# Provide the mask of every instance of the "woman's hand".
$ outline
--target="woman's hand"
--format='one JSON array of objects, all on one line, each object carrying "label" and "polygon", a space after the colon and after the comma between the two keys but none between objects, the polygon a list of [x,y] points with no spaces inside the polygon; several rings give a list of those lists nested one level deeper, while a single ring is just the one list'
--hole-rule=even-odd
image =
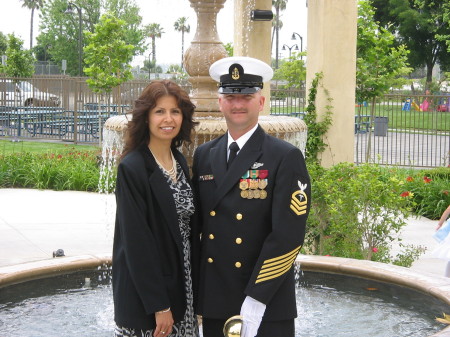
[{"label": "woman's hand", "polygon": [[164,337],[170,335],[174,322],[172,314],[173,313],[169,310],[165,312],[159,312],[155,313],[156,326],[154,332],[153,336],[156,337]]}]

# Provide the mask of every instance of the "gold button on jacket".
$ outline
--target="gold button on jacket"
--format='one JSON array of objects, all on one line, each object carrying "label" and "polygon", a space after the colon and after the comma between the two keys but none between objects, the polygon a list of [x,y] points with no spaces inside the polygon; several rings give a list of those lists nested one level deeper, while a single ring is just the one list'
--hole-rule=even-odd
[{"label": "gold button on jacket", "polygon": [[215,238],[213,234],[209,234],[209,239],[213,240]]},{"label": "gold button on jacket", "polygon": [[240,268],[241,267],[241,263],[240,262],[236,262],[235,265],[236,268]]},{"label": "gold button on jacket", "polygon": [[214,211],[210,211],[210,216],[215,216],[216,214],[216,212]]},{"label": "gold button on jacket", "polygon": [[237,213],[236,215],[236,219],[238,220],[242,220],[243,216],[241,213]]},{"label": "gold button on jacket", "polygon": [[236,238],[235,242],[237,243],[235,244],[241,244],[242,243],[242,239],[240,238]]},{"label": "gold button on jacket", "polygon": [[213,263],[213,259],[212,258],[208,258],[208,263]]}]

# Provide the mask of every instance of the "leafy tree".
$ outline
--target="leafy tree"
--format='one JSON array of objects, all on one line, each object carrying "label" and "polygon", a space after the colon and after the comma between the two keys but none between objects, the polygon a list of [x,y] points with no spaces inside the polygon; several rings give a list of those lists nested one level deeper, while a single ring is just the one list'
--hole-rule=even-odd
[{"label": "leafy tree", "polygon": [[39,10],[43,5],[43,0],[19,0],[23,2],[22,7],[25,7],[31,10],[30,30],[30,51],[33,47],[33,30],[34,14],[35,10]]},{"label": "leafy tree", "polygon": [[412,52],[408,55],[408,61],[411,66],[416,69],[425,66],[427,71],[426,77],[428,83],[431,83],[433,69],[437,62],[441,65],[441,69],[446,70],[450,70],[450,52],[445,45],[446,42],[438,38],[440,36],[450,35],[450,25],[445,20],[445,14],[448,10],[449,5],[448,0],[374,0],[373,4],[376,9],[376,18],[380,24],[391,31],[397,38],[397,43],[405,45],[407,49]]},{"label": "leafy tree", "polygon": [[163,72],[162,67],[156,64],[156,59],[155,61],[146,59],[145,61],[144,59],[144,67],[142,68],[143,70],[148,72],[149,73],[149,77],[150,79],[150,74],[152,71],[152,69],[154,73],[159,74]]},{"label": "leafy tree", "polygon": [[6,48],[7,50],[8,42],[7,38],[1,31],[0,33],[0,56],[5,54]]},{"label": "leafy tree", "polygon": [[[402,84],[406,81],[401,76],[408,74],[412,69],[408,67],[407,56],[409,52],[403,44],[394,48],[394,35],[374,21],[374,10],[370,1],[364,0],[359,0],[358,5],[357,46],[356,94],[356,98],[358,102],[371,101],[371,119],[373,122],[376,98],[381,96],[387,92],[393,86]],[[369,137],[367,148],[367,158],[370,154],[370,139],[373,137]]]},{"label": "leafy tree", "polygon": [[275,79],[282,79],[287,81],[287,87],[299,89],[302,88],[306,79],[306,70],[305,63],[301,57],[304,53],[293,53],[287,62],[283,62],[278,69],[275,70]]},{"label": "leafy tree", "polygon": [[[105,94],[109,95],[114,87],[120,86],[120,84],[131,79],[132,75],[130,63],[133,56],[134,46],[126,43],[126,39],[124,27],[126,23],[122,20],[118,19],[109,13],[101,16],[99,23],[95,25],[95,29],[94,33],[86,33],[87,45],[84,50],[85,56],[85,62],[87,66],[84,70],[89,77],[86,81],[88,85],[95,93],[99,94],[100,102],[102,102]],[[99,145],[102,141],[101,130],[100,130]],[[99,126],[103,125],[99,114]]]},{"label": "leafy tree", "polygon": [[406,47],[402,45],[395,47],[394,42],[395,36],[385,28],[381,27],[378,22],[374,21],[374,10],[370,1],[364,0],[359,0],[358,5],[357,49],[356,97],[359,102],[371,100],[384,94],[393,86],[403,84],[401,77],[412,70],[408,67],[407,56],[409,52]]},{"label": "leafy tree", "polygon": [[[63,60],[67,60],[67,72],[72,75],[78,74],[79,33],[79,19],[78,15],[70,15],[66,13],[68,0],[53,0],[44,2],[44,6],[41,9],[41,15],[40,34],[37,38],[38,44],[42,46],[52,45],[52,50],[51,55],[54,62],[59,63]],[[94,27],[99,21],[102,12],[106,12],[106,8],[113,8],[113,15],[123,20],[127,23],[123,28],[127,44],[134,45],[134,56],[140,53],[146,48],[143,44],[145,39],[142,29],[139,28],[142,19],[137,13],[140,11],[133,1],[117,0],[106,0],[102,1],[96,0],[73,0],[81,10],[81,24],[83,32],[94,32]],[[86,46],[86,41],[82,38],[82,45]]]},{"label": "leafy tree", "polygon": [[[443,5],[443,9],[442,13],[443,21],[445,25],[450,26],[450,2],[448,2]],[[443,34],[438,34],[437,37],[439,40],[445,42],[447,46],[447,50],[450,54],[450,32]]]},{"label": "leafy tree", "polygon": [[139,15],[140,9],[134,0],[106,0],[104,6],[103,11],[106,13],[110,13],[117,18],[125,21],[126,25],[123,27],[124,31],[125,41],[129,44],[134,46],[133,56],[145,51],[147,47],[145,43],[146,36],[144,29],[141,29],[142,17]]},{"label": "leafy tree", "polygon": [[184,44],[184,34],[190,32],[190,25],[187,24],[188,17],[181,17],[174,23],[174,27],[176,31],[181,32],[182,36],[182,40],[181,59],[181,67],[183,67]]},{"label": "leafy tree", "polygon": [[162,34],[164,33],[164,29],[160,26],[161,25],[156,23],[152,23],[144,27],[144,29],[145,35],[151,38],[152,50],[152,60],[155,64],[156,62],[156,38],[161,38]]},{"label": "leafy tree", "polygon": [[13,34],[9,34],[7,40],[8,45],[5,54],[7,57],[7,61],[5,66],[0,65],[0,71],[8,76],[13,77],[31,77],[34,73],[34,64],[35,60],[30,50],[23,49],[23,40],[17,37]]},{"label": "leafy tree", "polygon": [[275,33],[276,51],[276,55],[275,68],[278,68],[278,64],[279,44],[279,31],[282,26],[282,22],[280,25],[280,12],[285,10],[286,9],[286,5],[288,0],[272,0],[272,5],[275,9],[275,23],[274,27]]},{"label": "leafy tree", "polygon": [[230,57],[234,55],[234,48],[232,43],[226,43],[228,44],[224,44],[224,47],[227,53]]},{"label": "leafy tree", "polygon": [[100,22],[95,27],[95,33],[86,33],[86,39],[88,44],[85,48],[85,61],[87,66],[84,70],[89,77],[86,82],[94,92],[102,94],[111,92],[113,88],[132,78],[131,69],[129,63],[132,59],[134,47],[126,43],[125,34],[123,27],[126,23],[110,14],[105,14],[100,18]]}]

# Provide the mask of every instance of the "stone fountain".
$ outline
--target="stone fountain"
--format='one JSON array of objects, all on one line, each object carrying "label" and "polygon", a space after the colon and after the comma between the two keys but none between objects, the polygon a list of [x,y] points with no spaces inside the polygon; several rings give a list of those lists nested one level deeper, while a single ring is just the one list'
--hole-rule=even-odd
[{"label": "stone fountain", "polygon": [[[196,147],[223,134],[227,131],[225,120],[219,110],[217,96],[217,83],[209,77],[209,68],[211,64],[220,59],[228,56],[226,51],[218,35],[216,22],[218,13],[223,7],[226,0],[189,0],[197,16],[197,27],[195,36],[184,56],[184,66],[189,76],[189,80],[192,85],[191,98],[196,106],[195,118],[199,123],[194,132],[192,145],[183,147],[182,151],[190,163]],[[235,56],[251,56],[270,63],[270,48],[263,46],[270,46],[270,22],[251,22],[249,13],[258,6],[264,6],[257,9],[271,9],[271,0],[235,0]],[[260,117],[259,123],[264,130],[270,134],[294,144],[304,152],[306,143],[307,126],[301,119],[284,116],[268,116],[269,106]],[[123,134],[131,115],[110,117],[104,125],[104,158],[121,152]],[[263,94],[267,97],[270,93],[268,89],[264,89]],[[263,42],[257,45],[252,43],[255,39]],[[262,34],[261,27],[269,28]],[[270,84],[266,82],[265,87],[269,88]],[[264,55],[259,55],[263,49]]]}]

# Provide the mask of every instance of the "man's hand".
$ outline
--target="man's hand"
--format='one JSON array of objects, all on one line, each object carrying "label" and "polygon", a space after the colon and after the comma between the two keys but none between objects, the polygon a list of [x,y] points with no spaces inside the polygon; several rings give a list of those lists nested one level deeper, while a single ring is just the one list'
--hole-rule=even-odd
[{"label": "man's hand", "polygon": [[247,296],[244,301],[242,305],[240,314],[243,318],[243,323],[241,333],[241,337],[254,337],[256,336],[264,314],[266,307],[266,305],[248,296]]}]

